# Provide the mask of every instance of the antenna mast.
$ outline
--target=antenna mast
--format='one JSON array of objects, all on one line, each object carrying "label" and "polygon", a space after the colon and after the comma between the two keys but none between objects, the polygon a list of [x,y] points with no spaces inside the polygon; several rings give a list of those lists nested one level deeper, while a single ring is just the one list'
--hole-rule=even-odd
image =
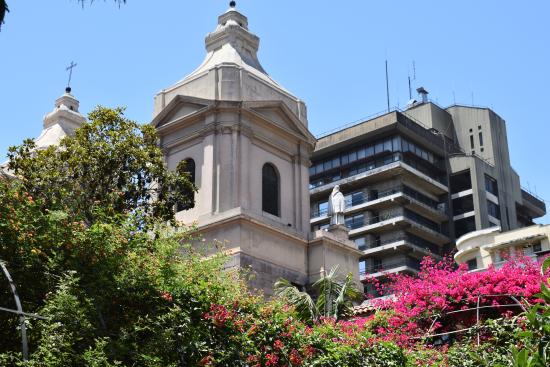
[{"label": "antenna mast", "polygon": [[389,89],[388,70],[388,62],[386,58],[385,65],[386,84],[387,106],[387,111],[390,112],[390,100]]}]

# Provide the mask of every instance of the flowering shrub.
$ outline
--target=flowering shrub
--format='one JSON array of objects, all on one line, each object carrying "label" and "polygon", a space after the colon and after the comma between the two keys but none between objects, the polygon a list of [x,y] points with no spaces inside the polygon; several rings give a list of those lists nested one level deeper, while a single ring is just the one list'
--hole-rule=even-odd
[{"label": "flowering shrub", "polygon": [[[437,263],[427,256],[423,261],[421,270],[416,277],[402,274],[389,275],[390,282],[383,284],[375,284],[379,289],[395,295],[388,299],[371,301],[380,308],[386,310],[383,315],[370,321],[369,327],[373,329],[381,340],[393,341],[401,345],[409,345],[415,341],[414,337],[420,337],[429,331],[433,333],[461,329],[471,326],[476,323],[476,311],[467,309],[476,307],[479,298],[480,306],[496,306],[492,308],[483,308],[483,314],[487,315],[489,310],[491,318],[497,318],[521,311],[519,307],[510,307],[510,303],[516,303],[509,296],[499,297],[491,297],[495,295],[512,295],[532,301],[536,301],[536,295],[540,290],[541,275],[538,264],[529,258],[511,260],[499,269],[492,267],[483,272],[468,272],[465,264],[455,267],[450,258]],[[455,312],[461,310],[466,312]]]}]

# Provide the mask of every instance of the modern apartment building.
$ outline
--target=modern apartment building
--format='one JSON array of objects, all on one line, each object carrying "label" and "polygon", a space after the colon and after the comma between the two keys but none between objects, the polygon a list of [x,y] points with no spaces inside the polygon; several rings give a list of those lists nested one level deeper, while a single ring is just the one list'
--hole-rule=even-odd
[{"label": "modern apartment building", "polygon": [[[393,111],[319,138],[313,155],[310,173],[311,230],[328,228],[329,220],[326,214],[328,196],[333,186],[338,183],[347,200],[346,221],[350,237],[363,253],[359,266],[362,281],[369,277],[379,277],[382,281],[388,273],[401,272],[416,273],[420,267],[420,260],[427,255],[438,259],[454,250],[456,239],[469,232],[498,225],[505,231],[533,224],[532,219],[544,215],[546,211],[544,202],[521,188],[519,177],[510,165],[505,122],[489,108],[454,106],[445,109],[427,100],[427,92],[419,87],[423,102],[412,102],[405,111]],[[365,284],[365,292],[376,293],[369,284]]]},{"label": "modern apartment building", "polygon": [[466,263],[470,271],[482,271],[487,269],[491,265],[498,268],[510,259],[518,257],[529,257],[535,260],[540,260],[550,253],[550,225],[544,225],[539,224],[503,232],[498,226],[472,232],[458,239],[456,245],[458,251],[454,256],[455,261],[459,264]]}]

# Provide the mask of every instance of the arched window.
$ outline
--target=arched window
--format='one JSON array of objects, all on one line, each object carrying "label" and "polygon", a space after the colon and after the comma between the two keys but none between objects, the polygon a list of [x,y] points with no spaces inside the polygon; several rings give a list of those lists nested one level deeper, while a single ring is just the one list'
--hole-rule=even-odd
[{"label": "arched window", "polygon": [[190,179],[193,184],[197,183],[196,182],[196,168],[195,161],[191,158],[187,158],[186,160],[185,158],[186,172],[188,172],[190,175]]},{"label": "arched window", "polygon": [[262,210],[275,216],[279,216],[279,177],[277,171],[273,165],[269,163],[265,163],[263,167],[262,172]]},{"label": "arched window", "polygon": [[[190,177],[190,181],[194,184],[196,183],[196,167],[195,162],[192,158],[188,158],[184,160],[185,164],[185,172],[189,173]],[[190,209],[194,207],[194,202],[190,202],[192,203],[178,203],[177,206],[176,210],[177,212]]]}]

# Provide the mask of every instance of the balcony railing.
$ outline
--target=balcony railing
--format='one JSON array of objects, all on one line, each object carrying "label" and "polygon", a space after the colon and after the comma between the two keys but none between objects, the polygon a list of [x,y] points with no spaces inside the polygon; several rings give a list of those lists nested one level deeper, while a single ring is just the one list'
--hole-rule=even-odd
[{"label": "balcony railing", "polygon": [[421,267],[420,261],[416,259],[409,258],[402,259],[386,263],[373,265],[365,268],[365,270],[360,272],[361,275],[372,274],[385,271],[388,271],[395,268],[406,266],[415,270],[419,271]]},{"label": "balcony railing", "polygon": [[405,241],[405,242],[425,250],[436,255],[439,255],[441,251],[440,250],[439,246],[438,246],[418,237],[411,235],[402,235],[382,240],[378,239],[371,242],[367,242],[363,245],[359,247],[359,250],[364,251],[364,250],[373,249],[389,244],[395,243],[401,241]]},{"label": "balcony railing", "polygon": [[377,216],[370,218],[365,218],[358,220],[352,220],[346,221],[346,226],[351,230],[374,224],[398,217],[402,216],[420,225],[443,235],[448,236],[447,232],[442,226],[423,217],[415,213],[408,210],[403,211],[398,211],[390,212]]},{"label": "balcony railing", "polygon": [[[444,214],[446,214],[445,205],[434,200],[406,186],[398,186],[379,192],[375,195],[367,195],[365,194],[361,197],[347,195],[345,198],[347,208],[351,208],[371,201],[376,200],[399,193],[402,193],[419,202],[431,208]],[[310,217],[315,218],[328,215],[328,208],[323,208],[321,209],[313,210]]]}]

